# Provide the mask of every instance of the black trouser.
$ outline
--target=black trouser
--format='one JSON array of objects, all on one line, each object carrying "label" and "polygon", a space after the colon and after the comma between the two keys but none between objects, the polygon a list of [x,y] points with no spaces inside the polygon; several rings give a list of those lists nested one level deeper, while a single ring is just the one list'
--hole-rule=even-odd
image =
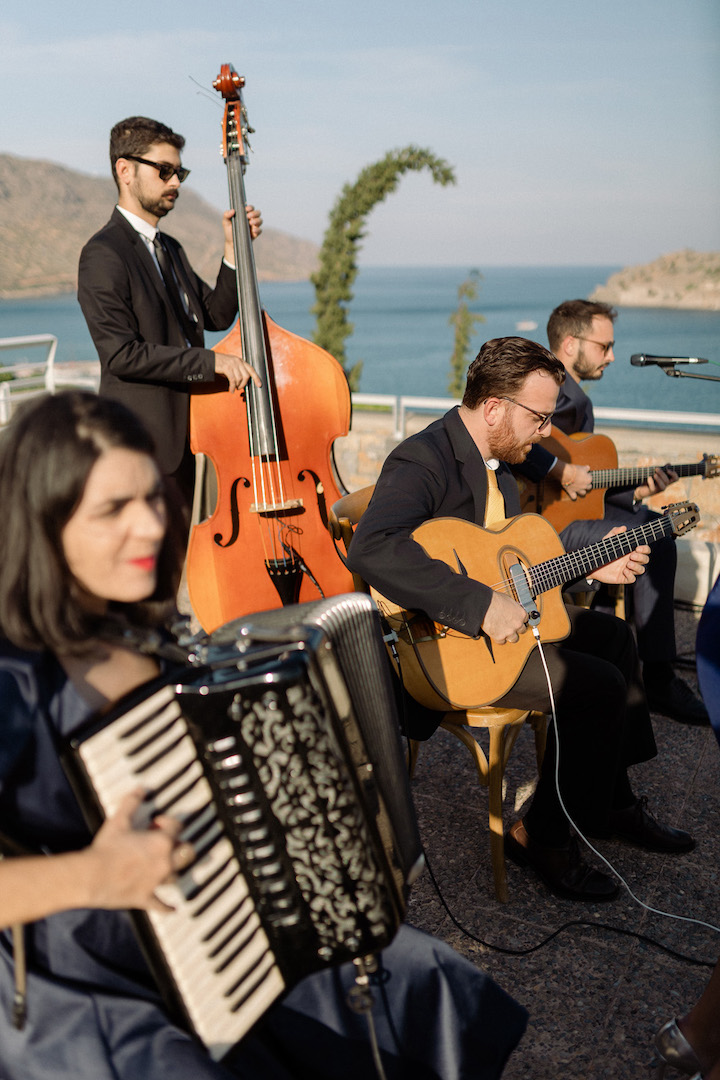
[{"label": "black trouser", "polygon": [[[607,831],[609,812],[627,805],[632,797],[626,771],[628,766],[652,758],[657,753],[650,716],[640,678],[634,638],[628,624],[612,616],[569,605],[571,635],[560,644],[543,646],[556,706],[559,747],[559,785],[565,807],[581,829],[597,835]],[[539,843],[561,845],[568,836],[569,827],[556,792],[556,742],[551,723],[546,752],[536,792],[524,819],[528,831]],[[533,651],[512,690],[495,704],[550,712],[550,696],[538,649]]]},{"label": "black trouser", "polygon": [[196,466],[195,465],[195,458],[190,449],[189,445],[186,441],[184,453],[179,466],[174,473],[165,476],[165,480],[168,490],[181,508],[189,529],[194,496]]},{"label": "black trouser", "polygon": [[[633,619],[637,634],[638,650],[641,660],[657,663],[674,661],[676,656],[674,612],[674,585],[677,561],[677,551],[674,538],[662,538],[652,544],[650,559],[644,574],[640,575],[632,585]],[[567,551],[594,544],[602,539],[612,527],[625,525],[630,530],[658,519],[660,515],[639,506],[634,512],[607,502],[603,520],[574,521],[559,534]]]}]

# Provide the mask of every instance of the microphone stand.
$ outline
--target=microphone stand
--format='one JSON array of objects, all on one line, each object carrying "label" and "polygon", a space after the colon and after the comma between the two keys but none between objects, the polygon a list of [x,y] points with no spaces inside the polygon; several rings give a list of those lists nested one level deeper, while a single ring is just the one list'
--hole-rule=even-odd
[{"label": "microphone stand", "polygon": [[685,371],[676,369],[675,365],[657,365],[662,367],[662,369],[667,376],[679,378],[684,377],[694,379],[700,379],[708,381],[720,381],[720,376],[714,376]]},{"label": "microphone stand", "polygon": [[700,379],[708,381],[720,381],[720,377],[681,370],[677,370],[676,365],[689,363],[698,364],[705,364],[709,362],[706,358],[680,358],[656,356],[645,354],[634,354],[629,358],[632,366],[659,366],[667,376],[678,378],[682,377]]}]

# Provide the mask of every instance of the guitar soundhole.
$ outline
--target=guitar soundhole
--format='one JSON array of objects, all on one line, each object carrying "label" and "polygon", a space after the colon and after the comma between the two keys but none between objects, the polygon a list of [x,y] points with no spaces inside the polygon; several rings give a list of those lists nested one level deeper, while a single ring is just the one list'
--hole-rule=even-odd
[{"label": "guitar soundhole", "polygon": [[505,582],[505,590],[516,602],[520,602],[514,582],[509,568],[520,565],[525,573],[526,567],[517,554],[513,552],[508,552],[503,555],[502,564]]}]

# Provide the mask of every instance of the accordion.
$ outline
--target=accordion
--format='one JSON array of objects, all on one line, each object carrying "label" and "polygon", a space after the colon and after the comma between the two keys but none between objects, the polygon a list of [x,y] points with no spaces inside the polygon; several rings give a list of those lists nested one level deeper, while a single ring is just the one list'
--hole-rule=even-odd
[{"label": "accordion", "polygon": [[148,793],[144,805],[147,819],[164,812],[182,821],[181,839],[194,844],[194,864],[157,892],[174,910],[168,913],[132,913],[138,934],[172,1014],[193,1031],[216,1060],[223,1058],[278,996],[312,971],[375,953],[390,942],[404,916],[408,890],[423,864],[378,611],[370,597],[355,593],[249,616],[226,625],[194,644],[185,661],[133,692],[72,737],[65,765],[92,828],[113,813],[124,793],[142,784]]}]

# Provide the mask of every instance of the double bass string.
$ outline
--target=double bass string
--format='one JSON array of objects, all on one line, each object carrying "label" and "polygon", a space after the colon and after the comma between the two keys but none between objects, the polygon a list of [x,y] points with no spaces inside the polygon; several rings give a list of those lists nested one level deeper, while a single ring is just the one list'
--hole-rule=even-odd
[{"label": "double bass string", "polygon": [[283,539],[282,531],[292,531],[285,523],[279,523],[275,517],[287,503],[274,410],[263,407],[270,394],[269,374],[261,316],[261,307],[248,224],[244,211],[246,202],[243,177],[243,166],[239,157],[231,157],[227,163],[230,203],[235,212],[233,223],[234,244],[239,270],[237,277],[238,303],[241,314],[240,325],[243,355],[259,372],[265,386],[260,391],[252,381],[246,386],[245,395],[255,511],[258,516],[265,558],[277,562],[295,561],[295,552]]}]

